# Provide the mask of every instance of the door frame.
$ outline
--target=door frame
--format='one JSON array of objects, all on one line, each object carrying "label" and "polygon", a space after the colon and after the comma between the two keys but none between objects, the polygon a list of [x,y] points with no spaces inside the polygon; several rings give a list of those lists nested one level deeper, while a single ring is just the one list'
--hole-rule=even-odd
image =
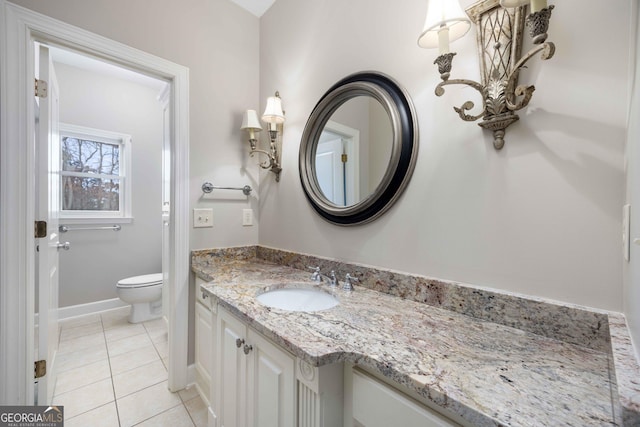
[{"label": "door frame", "polygon": [[3,208],[0,212],[0,355],[0,405],[31,405],[34,395],[32,362],[34,351],[34,292],[35,274],[34,233],[36,183],[34,177],[35,168],[33,82],[28,76],[34,65],[34,41],[40,41],[88,53],[151,76],[167,80],[171,87],[171,186],[170,263],[168,267],[170,282],[169,367],[168,382],[170,391],[176,391],[187,386],[189,247],[189,70],[185,67],[8,2],[0,0],[0,105],[0,203]]},{"label": "door frame", "polygon": [[[347,192],[349,195],[348,205],[356,203],[360,200],[360,184],[361,178],[360,173],[360,132],[359,130],[332,120],[328,120],[324,128],[333,133],[341,136],[346,143],[346,154],[352,161],[347,163],[353,177],[347,184]],[[369,172],[367,167],[367,178]]]}]

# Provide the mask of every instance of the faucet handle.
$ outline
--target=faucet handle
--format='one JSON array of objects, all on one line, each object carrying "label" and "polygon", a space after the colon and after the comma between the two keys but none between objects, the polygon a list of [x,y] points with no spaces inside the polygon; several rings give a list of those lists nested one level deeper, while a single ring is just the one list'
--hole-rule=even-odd
[{"label": "faucet handle", "polygon": [[322,282],[322,276],[320,271],[320,267],[314,267],[308,266],[309,269],[314,270],[311,276],[311,280],[317,282]]},{"label": "faucet handle", "polygon": [[351,276],[348,272],[345,277],[345,281],[343,285],[343,290],[350,291],[354,290],[352,282],[358,282],[359,280],[358,278]]}]

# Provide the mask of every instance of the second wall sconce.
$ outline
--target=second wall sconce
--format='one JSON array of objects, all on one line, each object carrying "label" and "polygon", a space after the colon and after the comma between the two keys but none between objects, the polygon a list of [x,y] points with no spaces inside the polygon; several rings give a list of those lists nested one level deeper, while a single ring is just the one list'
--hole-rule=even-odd
[{"label": "second wall sconce", "polygon": [[244,115],[241,130],[247,131],[249,135],[250,155],[252,156],[256,153],[262,154],[267,156],[267,160],[259,164],[261,168],[271,170],[276,176],[276,181],[279,182],[282,169],[281,164],[282,136],[285,117],[282,108],[280,95],[276,91],[275,96],[267,98],[267,103],[265,111],[262,117],[262,121],[268,126],[269,136],[269,150],[263,150],[258,148],[258,139],[256,134],[262,130],[262,129],[255,110],[247,110]]},{"label": "second wall sconce", "polygon": [[[428,11],[423,31],[418,40],[418,45],[424,48],[439,48],[439,55],[434,63],[438,65],[442,81],[436,87],[435,93],[438,97],[444,94],[444,86],[457,84],[470,86],[480,92],[483,102],[482,112],[474,116],[466,113],[474,107],[473,102],[467,101],[460,107],[453,108],[464,121],[475,121],[481,118],[480,126],[493,132],[494,139],[493,146],[499,150],[504,146],[505,129],[520,118],[515,112],[527,106],[535,90],[534,86],[518,85],[518,76],[521,69],[532,57],[541,52],[541,59],[545,60],[554,56],[555,48],[554,43],[546,42],[548,25],[553,6],[547,6],[547,0],[480,0],[466,9],[467,17],[463,13],[457,0],[429,0]],[[449,51],[449,43],[465,35],[469,29],[471,21],[476,25],[481,73],[481,83],[464,79],[449,80],[454,52]],[[535,46],[522,57],[521,53],[526,6],[530,3],[531,11],[526,17],[526,23]]]}]

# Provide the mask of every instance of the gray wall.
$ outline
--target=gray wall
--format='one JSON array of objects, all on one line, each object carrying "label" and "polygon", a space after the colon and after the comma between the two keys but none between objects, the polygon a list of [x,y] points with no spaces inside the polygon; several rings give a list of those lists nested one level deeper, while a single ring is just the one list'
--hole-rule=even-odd
[{"label": "gray wall", "polygon": [[[218,247],[254,243],[476,284],[504,290],[619,311],[624,307],[620,247],[621,209],[624,198],[623,150],[627,136],[627,121],[631,6],[636,0],[620,0],[612,3],[593,0],[564,0],[555,5],[549,37],[558,45],[556,57],[545,63],[536,58],[521,75],[521,82],[534,82],[537,89],[529,108],[520,113],[523,119],[508,130],[506,147],[498,153],[492,148],[490,135],[471,123],[463,123],[451,109],[474,96],[472,91],[449,90],[441,99],[432,94],[439,77],[433,62],[437,53],[416,47],[428,4],[423,0],[390,1],[386,0],[280,0],[259,20],[226,0],[194,0],[186,4],[167,0],[120,3],[103,0],[14,0],[21,5],[170,60],[190,68],[191,206],[213,207],[215,228],[191,231],[191,248]],[[300,138],[307,118],[318,99],[334,82],[351,73],[371,69],[389,73],[407,88],[415,103],[420,126],[420,153],[412,182],[398,204],[373,224],[349,229],[325,224],[308,205],[299,182],[297,166]],[[259,110],[276,89],[281,93],[286,114],[282,180],[276,184],[271,173],[258,172],[255,159],[248,158],[240,127],[242,111],[250,107]],[[200,186],[205,179],[225,185],[256,184],[260,177],[260,201],[219,197],[201,198]],[[478,78],[474,31],[451,45],[457,51],[452,78]],[[241,227],[241,210],[247,207],[259,208],[259,227]],[[638,327],[637,303],[627,300],[627,313],[635,313],[635,331]],[[605,38],[595,28],[608,28]],[[464,7],[474,0],[461,0]]]},{"label": "gray wall", "polygon": [[[61,307],[109,299],[117,297],[115,284],[120,279],[136,275],[161,272],[161,242],[162,136],[162,109],[157,99],[158,91],[150,87],[65,65],[56,62],[55,67],[60,88],[60,120],[65,123],[131,135],[132,208],[133,222],[121,225],[123,230],[116,232],[107,230],[91,231],[71,231],[61,236],[72,243],[72,250],[60,253],[60,286],[59,301]],[[73,220],[65,220],[65,224],[73,224]],[[106,219],[104,225],[112,225]]]},{"label": "gray wall", "polygon": [[[428,3],[423,0],[390,1],[386,0],[278,0],[261,19],[261,100],[277,88],[286,104],[287,120],[284,137],[284,172],[278,186],[267,180],[261,187],[260,245],[346,260],[604,309],[622,311],[622,284],[620,232],[624,187],[623,156],[627,123],[631,0],[608,2],[592,0],[563,0],[555,5],[549,35],[557,46],[556,56],[547,62],[536,58],[521,75],[521,83],[534,83],[537,90],[528,108],[520,113],[522,120],[508,128],[504,150],[494,151],[491,135],[473,123],[462,122],[452,109],[470,99],[479,104],[475,90],[451,88],[443,97],[436,97],[433,90],[440,80],[434,61],[438,51],[421,49],[417,45]],[[298,148],[303,127],[315,103],[330,86],[348,74],[364,70],[378,70],[394,77],[407,89],[415,104],[420,127],[420,150],[413,178],[397,205],[374,223],[350,228],[334,226],[321,219],[306,202],[297,173]],[[451,78],[478,78],[478,62],[474,29],[466,37],[451,44],[457,54]],[[607,28],[607,38],[592,28]],[[463,8],[475,0],[462,0]]]},{"label": "gray wall", "polygon": [[[15,0],[14,3],[166,59],[189,68],[190,158],[190,207],[205,207],[213,209],[214,228],[191,229],[190,241],[192,249],[258,244],[259,203],[256,190],[248,199],[240,192],[218,191],[203,197],[201,186],[205,180],[224,186],[241,186],[248,184],[257,189],[259,176],[258,157],[248,157],[249,146],[245,134],[239,130],[245,109],[260,110],[259,85],[259,19],[227,0],[191,0],[184,2],[169,0],[123,2],[107,0]],[[242,209],[254,208],[254,227],[242,227]],[[287,94],[283,93],[283,109],[289,110]],[[266,144],[267,132],[261,132],[262,143]],[[269,95],[273,95],[277,88],[269,88]],[[286,173],[298,174],[294,169]]]}]

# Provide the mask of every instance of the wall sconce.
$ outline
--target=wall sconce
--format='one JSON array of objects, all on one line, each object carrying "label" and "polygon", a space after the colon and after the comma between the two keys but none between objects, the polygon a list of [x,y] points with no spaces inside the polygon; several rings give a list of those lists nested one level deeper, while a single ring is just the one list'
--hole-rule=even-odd
[{"label": "wall sconce", "polygon": [[270,145],[268,151],[257,148],[257,140],[256,133],[261,131],[262,129],[255,110],[247,110],[244,115],[241,129],[249,132],[250,154],[253,158],[254,153],[260,153],[266,155],[268,159],[264,162],[259,164],[261,168],[271,170],[276,176],[276,181],[279,182],[282,169],[281,164],[281,155],[283,124],[285,120],[284,113],[282,109],[280,94],[276,91],[275,96],[267,98],[267,106],[261,120],[268,125]]},{"label": "wall sconce", "polygon": [[[515,112],[527,106],[535,90],[534,86],[518,85],[518,77],[520,70],[532,57],[541,52],[541,59],[545,60],[553,57],[555,50],[554,44],[546,41],[550,16],[553,5],[547,7],[547,0],[482,0],[475,3],[465,10],[469,18],[465,17],[457,0],[430,0],[424,29],[418,40],[418,46],[425,48],[439,48],[439,55],[434,62],[438,67],[442,80],[436,87],[435,92],[438,97],[445,93],[444,86],[458,84],[470,86],[480,92],[483,100],[483,110],[475,116],[465,113],[474,107],[474,103],[468,100],[460,107],[453,108],[464,121],[475,121],[482,118],[479,126],[492,131],[494,136],[494,147],[499,150],[504,146],[505,129],[520,118]],[[481,72],[481,83],[464,79],[449,80],[454,52],[449,51],[449,43],[465,35],[470,27],[470,22],[476,24]],[[530,2],[531,12],[525,19],[535,46],[521,58],[521,50],[526,6]]]}]

